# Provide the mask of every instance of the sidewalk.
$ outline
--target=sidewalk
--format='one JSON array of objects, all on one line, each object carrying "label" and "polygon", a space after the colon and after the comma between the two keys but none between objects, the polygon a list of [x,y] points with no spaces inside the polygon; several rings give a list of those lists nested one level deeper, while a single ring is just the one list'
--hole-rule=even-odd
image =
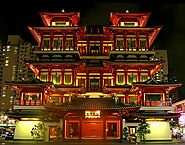
[{"label": "sidewalk", "polygon": [[71,145],[69,144],[73,145],[77,144],[78,145],[89,144],[93,144],[97,145],[98,144],[115,145],[122,145],[120,144],[127,145],[127,144],[134,145],[139,145],[156,144],[161,144],[159,145],[166,144],[180,144],[185,143],[185,140],[181,140],[165,141],[153,141],[151,142],[147,141],[144,143],[138,143],[132,142],[134,143],[126,142],[119,142],[103,141],[96,141],[98,140],[90,141],[75,141],[69,140],[71,141],[52,141],[46,142],[40,141],[36,142],[38,141],[26,140],[0,140],[0,143],[4,143],[8,142],[7,143],[23,144],[27,145],[25,144],[29,144],[46,145],[60,145],[62,142],[62,145]]}]

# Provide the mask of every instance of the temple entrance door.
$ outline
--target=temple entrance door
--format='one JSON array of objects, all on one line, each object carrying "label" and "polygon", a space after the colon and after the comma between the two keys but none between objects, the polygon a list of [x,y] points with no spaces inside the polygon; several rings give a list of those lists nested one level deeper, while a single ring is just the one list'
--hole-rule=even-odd
[{"label": "temple entrance door", "polygon": [[103,123],[101,122],[84,122],[83,124],[82,137],[85,139],[90,139],[92,138],[97,139],[95,138],[99,139],[103,138]]}]

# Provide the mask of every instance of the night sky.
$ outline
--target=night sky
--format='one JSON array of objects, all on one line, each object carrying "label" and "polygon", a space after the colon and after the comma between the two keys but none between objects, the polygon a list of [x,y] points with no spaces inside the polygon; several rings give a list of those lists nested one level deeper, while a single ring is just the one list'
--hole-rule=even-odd
[{"label": "night sky", "polygon": [[151,12],[151,14],[147,24],[147,27],[157,26],[162,25],[162,29],[154,42],[155,46],[155,49],[161,49],[168,50],[169,76],[173,76],[176,77],[178,82],[182,84],[182,88],[180,90],[180,98],[183,99],[185,98],[185,37],[185,1],[184,3],[179,0],[174,0],[170,2],[165,1],[161,0],[147,0],[149,1],[135,0],[136,1],[129,0],[115,1],[117,0],[97,1],[90,2],[88,0],[84,2],[79,0],[24,0],[26,1],[18,0],[8,0],[1,6],[0,13],[1,18],[0,25],[0,40],[6,41],[8,35],[20,35],[25,41],[29,41],[36,45],[36,42],[26,26],[44,26],[44,25],[38,13],[43,11],[46,12],[59,12],[63,9],[66,11],[79,11],[81,16],[81,25],[91,25],[95,24],[102,25],[109,25],[109,12],[124,12],[128,9],[130,13],[139,12]]}]

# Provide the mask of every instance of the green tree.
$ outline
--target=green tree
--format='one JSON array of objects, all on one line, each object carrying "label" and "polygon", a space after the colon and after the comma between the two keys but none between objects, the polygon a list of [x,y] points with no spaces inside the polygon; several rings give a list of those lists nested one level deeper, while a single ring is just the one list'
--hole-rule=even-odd
[{"label": "green tree", "polygon": [[47,129],[45,126],[46,125],[42,122],[40,122],[36,125],[34,125],[34,127],[32,129],[31,134],[34,140],[37,141],[43,141],[45,137]]},{"label": "green tree", "polygon": [[61,140],[62,138],[62,129],[60,127],[56,127],[56,133],[55,131],[56,135],[56,140]]},{"label": "green tree", "polygon": [[149,127],[150,128],[149,124],[144,121],[143,120],[140,124],[139,123],[136,131],[138,138],[139,136],[140,141],[143,141],[145,144],[146,139],[146,135],[152,132],[150,131]]},{"label": "green tree", "polygon": [[123,139],[124,141],[128,141],[128,135],[129,135],[127,127],[124,127],[122,131],[123,133]]}]

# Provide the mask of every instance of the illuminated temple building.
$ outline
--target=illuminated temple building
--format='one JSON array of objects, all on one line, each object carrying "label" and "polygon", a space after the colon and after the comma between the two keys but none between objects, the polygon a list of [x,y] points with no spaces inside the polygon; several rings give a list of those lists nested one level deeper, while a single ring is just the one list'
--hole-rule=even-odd
[{"label": "illuminated temple building", "polygon": [[169,120],[178,116],[169,112],[172,108],[170,93],[180,87],[181,84],[169,83],[165,81],[156,81],[154,75],[161,70],[165,62],[164,60],[155,58],[155,51],[152,46],[155,39],[161,30],[161,26],[149,28],[145,27],[151,13],[124,13],[110,12],[110,26],[97,26],[93,25],[85,26],[80,26],[80,12],[40,12],[41,19],[43,20],[44,26],[38,27],[28,27],[33,36],[39,44],[34,52],[37,57],[36,60],[30,60],[25,62],[27,66],[34,72],[35,76],[32,80],[26,81],[20,81],[6,82],[7,85],[16,90],[15,103],[14,107],[15,113],[9,114],[19,119],[16,124],[15,134],[14,139],[32,139],[30,132],[32,127],[40,121],[44,121],[47,127],[47,135],[45,140],[48,141],[56,138],[56,128],[60,127],[62,131],[60,138],[65,139],[74,139],[85,140],[89,139],[122,140],[123,136],[123,128],[127,127],[130,139],[135,136],[135,132],[138,125],[143,119],[150,124],[151,133],[147,135],[147,140],[172,140],[170,132]]}]

